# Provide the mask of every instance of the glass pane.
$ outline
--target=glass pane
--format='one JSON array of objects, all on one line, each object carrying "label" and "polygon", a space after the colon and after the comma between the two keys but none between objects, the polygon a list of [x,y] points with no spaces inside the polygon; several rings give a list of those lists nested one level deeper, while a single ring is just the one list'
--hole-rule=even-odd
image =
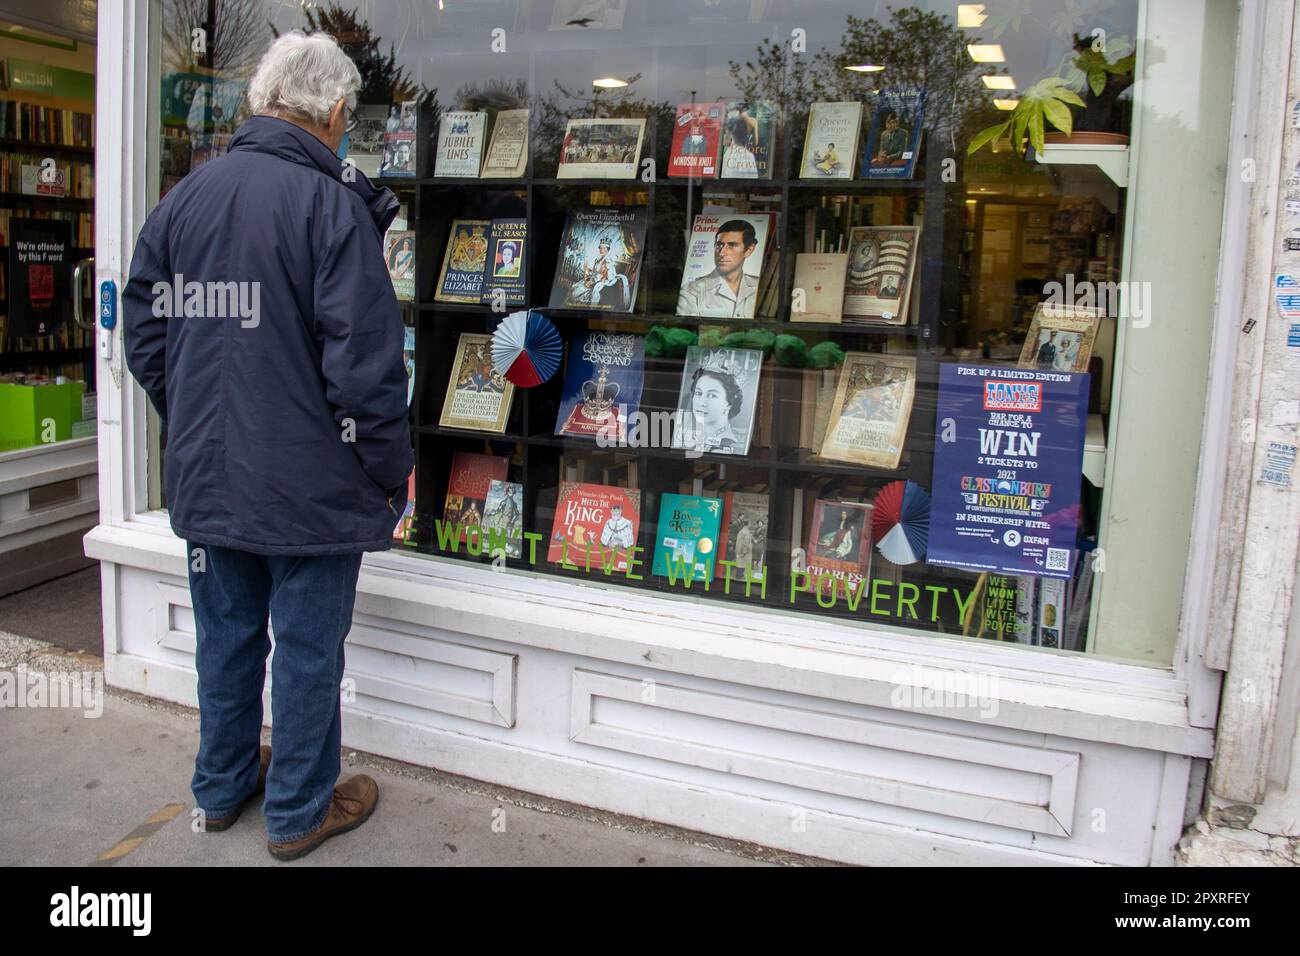
[{"label": "glass pane", "polygon": [[[498,564],[514,571],[869,624],[1076,651],[1089,649],[1098,536],[1104,520],[1105,442],[1113,416],[1148,414],[1113,405],[1125,239],[1138,3],[1134,0],[1040,0],[979,4],[933,2],[889,8],[846,2],[517,0],[313,7],[246,0],[200,4],[163,2],[160,190],[223,151],[246,112],[245,83],[274,32],[296,27],[331,31],[358,63],[364,80],[349,157],[361,173],[395,190],[404,207],[384,247],[410,330],[411,405],[416,457],[413,510],[396,532],[405,551],[452,560]],[[1108,555],[1112,573],[1145,556]],[[211,42],[196,54],[195,29]]]},{"label": "glass pane", "polygon": [[[0,454],[97,435],[94,332],[74,322],[74,305],[79,297],[86,321],[93,319],[94,202],[95,46],[50,33],[33,32],[0,16],[0,62],[5,62],[5,80],[0,86]],[[73,269],[85,261],[83,287],[76,288]]]}]

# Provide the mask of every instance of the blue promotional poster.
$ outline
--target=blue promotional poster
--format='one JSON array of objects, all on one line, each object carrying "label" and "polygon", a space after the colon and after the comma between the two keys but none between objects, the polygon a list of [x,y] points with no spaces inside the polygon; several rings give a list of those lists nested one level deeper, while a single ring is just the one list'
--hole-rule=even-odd
[{"label": "blue promotional poster", "polygon": [[957,364],[941,364],[927,563],[1001,573],[1070,579],[1074,570],[1088,394],[1088,375]]}]

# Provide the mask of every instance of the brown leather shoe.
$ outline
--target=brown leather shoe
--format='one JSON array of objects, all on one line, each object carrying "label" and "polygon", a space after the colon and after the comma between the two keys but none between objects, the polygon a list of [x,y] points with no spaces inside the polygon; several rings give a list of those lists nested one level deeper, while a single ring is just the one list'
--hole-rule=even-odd
[{"label": "brown leather shoe", "polygon": [[311,852],[327,839],[357,828],[371,816],[377,804],[379,793],[377,784],[369,775],[357,774],[335,787],[330,807],[321,825],[313,832],[297,840],[286,842],[268,842],[267,847],[271,855],[281,860],[294,860]]},{"label": "brown leather shoe", "polygon": [[260,767],[255,791],[248,797],[244,803],[239,805],[229,814],[219,819],[205,820],[205,832],[221,832],[230,828],[238,819],[245,805],[264,792],[267,773],[271,758],[271,747],[263,744],[260,749]]}]

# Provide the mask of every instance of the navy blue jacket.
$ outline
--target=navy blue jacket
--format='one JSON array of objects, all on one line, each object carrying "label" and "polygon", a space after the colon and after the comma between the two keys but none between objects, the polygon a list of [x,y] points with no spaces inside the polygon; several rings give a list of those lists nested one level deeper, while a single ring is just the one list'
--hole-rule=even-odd
[{"label": "navy blue jacket", "polygon": [[174,187],[152,212],[139,235],[123,297],[125,361],[166,423],[165,487],[172,528],[183,539],[264,554],[311,555],[385,550],[404,507],[412,461],[401,316],[382,254],[382,235],[399,208],[392,191],[374,187],[363,174],[342,177],[340,160],[313,135],[283,120],[258,115],[245,122],[232,138],[228,154],[203,164]]}]

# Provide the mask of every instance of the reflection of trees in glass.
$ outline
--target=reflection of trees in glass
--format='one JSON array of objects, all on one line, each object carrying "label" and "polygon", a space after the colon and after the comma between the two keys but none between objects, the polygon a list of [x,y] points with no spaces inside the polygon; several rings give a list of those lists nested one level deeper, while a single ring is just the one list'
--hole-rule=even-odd
[{"label": "reflection of trees in glass", "polygon": [[509,80],[495,78],[485,83],[470,82],[457,89],[453,97],[454,109],[465,110],[489,110],[500,111],[526,108],[529,104],[528,87],[527,81],[523,79]]},{"label": "reflection of trees in glass", "polygon": [[[261,0],[167,0],[162,21],[162,61],[165,74],[211,70],[221,78],[247,80],[266,45],[268,38],[261,28]],[[195,52],[195,30],[201,30],[205,52]]]},{"label": "reflection of trees in glass", "polygon": [[[814,54],[791,53],[788,42],[780,44],[765,39],[752,61],[730,63],[730,73],[742,98],[774,100],[787,118],[802,114],[813,101],[869,100],[872,90],[911,85],[924,86],[927,90],[925,124],[930,130],[952,130],[958,137],[972,116],[983,110],[986,97],[975,65],[966,52],[967,35],[955,27],[952,18],[914,8],[890,9],[889,22],[847,15],[843,43],[839,51],[821,50]],[[852,72],[845,67],[863,64],[882,65],[886,69],[872,73]]]},{"label": "reflection of trees in glass", "polygon": [[[314,10],[306,7],[303,12],[307,22],[304,33],[324,32],[330,34],[358,68],[361,78],[358,102],[364,104],[391,104],[430,95],[430,91],[418,89],[411,81],[405,67],[398,65],[394,46],[391,41],[387,55],[380,50],[380,38],[373,35],[367,20],[358,20],[356,11],[345,10],[338,2],[331,2],[327,8]],[[272,27],[273,32],[278,38],[279,32]]]},{"label": "reflection of trees in glass", "polygon": [[642,158],[650,157],[657,130],[661,138],[664,130],[670,131],[675,113],[675,104],[652,102],[638,95],[637,85],[644,77],[639,73],[627,78],[628,86],[610,90],[592,87],[587,90],[570,88],[555,80],[553,92],[535,97],[533,103],[536,143],[533,155],[543,157],[548,165],[559,157],[567,123],[570,118],[647,118]]}]

